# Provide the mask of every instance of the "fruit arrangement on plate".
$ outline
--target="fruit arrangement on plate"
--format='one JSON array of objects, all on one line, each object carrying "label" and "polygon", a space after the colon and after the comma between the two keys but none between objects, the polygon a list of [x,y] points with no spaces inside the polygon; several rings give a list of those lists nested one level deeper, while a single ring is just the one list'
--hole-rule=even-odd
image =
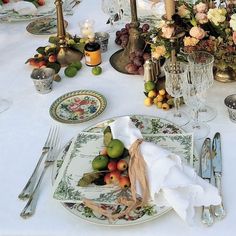
[{"label": "fruit arrangement on plate", "polygon": [[[50,45],[39,47],[36,49],[37,53],[26,61],[26,65],[28,63],[32,66],[36,68],[45,67],[53,68],[54,69],[56,73],[58,73],[61,67],[60,63],[57,60],[57,55],[59,51],[59,38],[55,36],[51,36],[50,38],[49,36],[49,41]],[[75,35],[76,36],[71,36],[71,35],[67,33],[66,37],[66,41],[67,45],[75,50],[77,50],[81,52],[83,52],[85,43],[85,40]]]},{"label": "fruit arrangement on plate", "polygon": [[79,180],[78,185],[82,187],[88,186],[88,185],[93,183],[97,185],[105,185],[111,184],[120,186],[120,188],[128,188],[130,185],[130,181],[128,175],[128,166],[129,154],[122,141],[118,139],[113,139],[110,127],[108,126],[104,131],[104,143],[105,147],[100,152],[92,161],[91,166],[93,171],[89,173],[84,173],[82,178]]},{"label": "fruit arrangement on plate", "polygon": [[[48,67],[54,69],[57,74],[60,71],[61,67],[60,63],[57,60],[57,55],[59,51],[59,43],[58,45],[59,40],[58,37],[54,36],[50,36],[49,41],[50,45],[39,47],[36,50],[37,53],[32,57],[28,59],[25,63],[30,65],[34,67],[35,68]],[[71,35],[67,33],[66,38],[66,42],[69,47],[75,50],[79,51],[83,53],[84,51],[84,47],[88,40],[87,38],[82,38],[75,35],[76,36],[71,36]],[[82,63],[79,61],[72,63],[67,66],[64,71],[65,76],[70,77],[70,78],[76,76],[77,72],[82,68]],[[91,73],[94,75],[99,75],[102,73],[102,69],[100,66],[96,66],[91,69]],[[56,76],[53,80],[60,81],[60,76]]]},{"label": "fruit arrangement on plate", "polygon": [[[30,2],[36,6],[36,7],[45,5],[45,0],[24,0],[22,1]],[[9,3],[11,1],[9,0],[0,0],[0,5]]]}]

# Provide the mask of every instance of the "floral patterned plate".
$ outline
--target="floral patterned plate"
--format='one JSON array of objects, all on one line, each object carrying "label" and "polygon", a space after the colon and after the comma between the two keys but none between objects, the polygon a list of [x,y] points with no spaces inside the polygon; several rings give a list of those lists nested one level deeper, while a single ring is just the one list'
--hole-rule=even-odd
[{"label": "floral patterned plate", "polygon": [[[107,220],[107,218],[94,212],[89,208],[82,203],[76,203],[62,202],[63,207],[76,216],[91,223],[108,226],[126,226],[138,224],[146,222],[157,218],[171,210],[171,208],[163,206],[158,207],[154,205],[151,205],[144,208],[140,208],[133,211],[129,217],[123,217],[112,224]],[[165,134],[168,136],[170,134],[180,134],[185,132],[182,129],[171,123],[163,119],[155,117],[138,115],[132,115],[130,117],[136,126],[136,127],[140,129],[143,135],[148,137],[152,139],[152,134]],[[54,167],[52,176],[53,182],[54,182],[63,163],[63,162],[71,143],[71,140],[63,149],[60,154]],[[89,134],[96,133],[101,134],[106,127],[117,118],[113,118],[108,120],[104,121],[86,129],[85,132],[89,132]],[[101,206],[106,209],[111,210],[115,213],[122,211],[124,207],[120,205],[104,204],[102,202]],[[196,153],[188,159],[186,159],[187,162],[197,170],[198,170],[199,166],[199,162]],[[73,191],[73,189],[65,183],[61,187],[62,195],[65,191],[69,196]],[[180,135],[181,140],[180,143],[183,143],[183,140]],[[162,135],[162,141],[165,136]],[[186,145],[188,145],[185,141]]]},{"label": "floral patterned plate", "polygon": [[58,121],[63,123],[72,124],[81,123],[92,119],[96,117],[102,113],[106,107],[107,103],[105,97],[95,91],[89,90],[80,90],[68,93],[60,97],[55,101],[53,103],[50,108],[49,112],[52,118]]},{"label": "floral patterned plate", "polygon": [[[54,0],[48,0],[44,2],[46,3],[42,6],[37,7],[36,12],[28,11],[23,10],[28,8],[26,6],[25,8],[21,6],[21,10],[25,11],[23,12],[25,13],[19,13],[19,8],[14,4],[22,1],[14,0],[13,0],[9,2],[11,3],[3,4],[3,5],[0,9],[0,23],[3,22],[12,22],[27,21],[36,19],[47,16],[52,16],[53,14],[56,18],[56,9],[55,5]],[[73,5],[73,0],[64,0],[62,6],[64,15],[72,15],[73,13],[72,7]],[[33,1],[27,1],[29,2],[27,3],[31,2]]]},{"label": "floral patterned plate", "polygon": [[[30,33],[36,35],[48,35],[55,34],[57,31],[57,25],[56,18],[50,17],[42,17],[44,18],[37,19],[31,22],[27,25],[26,30]],[[68,22],[64,20],[64,24],[65,28],[68,26]]]}]

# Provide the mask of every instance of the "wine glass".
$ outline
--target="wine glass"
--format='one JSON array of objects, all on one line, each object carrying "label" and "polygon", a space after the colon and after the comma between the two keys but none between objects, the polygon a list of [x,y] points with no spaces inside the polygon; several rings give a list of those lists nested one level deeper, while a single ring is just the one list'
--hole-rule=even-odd
[{"label": "wine glass", "polygon": [[203,84],[202,87],[202,91],[201,93],[202,95],[200,99],[202,103],[200,107],[199,108],[199,120],[202,121],[209,121],[215,118],[216,116],[216,111],[217,110],[212,107],[206,105],[206,93],[208,89],[212,86],[214,81],[213,68],[214,56],[207,52],[203,51],[197,51],[190,54],[189,54],[187,58],[189,63],[191,74],[193,84],[196,81]]},{"label": "wine glass", "polygon": [[2,98],[0,98],[0,113],[1,113],[5,111],[10,107],[11,103],[9,100]]},{"label": "wine glass", "polygon": [[165,79],[165,84],[166,90],[173,98],[174,96],[174,112],[172,112],[167,115],[167,119],[168,119],[176,124],[180,126],[186,125],[189,121],[190,120],[188,116],[183,112],[179,110],[180,103],[180,99],[182,96],[182,87],[183,81],[187,79],[188,73],[188,67],[185,63],[179,62],[172,63],[169,59],[164,65]]},{"label": "wine glass", "polygon": [[109,15],[109,19],[110,25],[111,26],[109,32],[113,32],[115,31],[114,27],[114,23],[116,15],[118,17],[119,17],[120,5],[118,0],[102,0],[102,10],[105,14]]},{"label": "wine glass", "polygon": [[120,24],[124,24],[128,22],[131,22],[131,14],[130,3],[126,0],[118,0],[119,6],[120,22]]},{"label": "wine glass", "polygon": [[199,121],[199,110],[202,104],[201,100],[202,94],[203,89],[205,85],[203,84],[201,80],[195,80],[194,75],[190,69],[190,71],[189,75],[183,82],[183,88],[182,86],[183,92],[183,96],[185,104],[191,109],[192,117],[192,121],[185,127],[187,131],[193,132],[195,140],[203,138],[207,136],[210,130],[209,126],[205,123]]}]

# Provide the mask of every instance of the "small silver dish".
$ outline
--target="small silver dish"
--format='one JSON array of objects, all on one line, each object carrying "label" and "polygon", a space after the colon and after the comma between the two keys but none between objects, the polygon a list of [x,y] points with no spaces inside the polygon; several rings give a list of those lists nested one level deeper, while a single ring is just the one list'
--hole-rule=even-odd
[{"label": "small silver dish", "polygon": [[37,68],[32,71],[31,77],[34,83],[36,89],[39,93],[44,94],[48,93],[52,91],[53,78],[55,74],[55,73],[54,69],[48,68]]},{"label": "small silver dish", "polygon": [[236,94],[232,94],[232,95],[227,96],[224,101],[225,104],[228,109],[229,117],[231,121],[236,123]]},{"label": "small silver dish", "polygon": [[101,53],[102,53],[106,52],[108,48],[108,43],[110,35],[108,33],[104,32],[96,32],[95,35],[95,41],[100,44],[101,49],[100,47]]}]

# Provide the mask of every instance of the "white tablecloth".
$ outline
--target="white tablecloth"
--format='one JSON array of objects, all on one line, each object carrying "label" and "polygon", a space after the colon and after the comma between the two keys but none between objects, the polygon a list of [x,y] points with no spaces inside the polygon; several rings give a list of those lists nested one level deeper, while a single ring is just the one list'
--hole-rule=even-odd
[{"label": "white tablecloth", "polygon": [[[165,117],[167,113],[155,107],[145,107],[143,103],[144,99],[143,88],[143,80],[141,76],[131,76],[122,74],[114,70],[109,63],[109,56],[119,48],[114,44],[114,36],[111,35],[108,52],[102,54],[102,63],[103,73],[99,76],[92,76],[91,68],[84,65],[75,78],[66,78],[61,70],[62,81],[54,84],[53,91],[45,96],[37,93],[30,78],[32,68],[24,63],[26,59],[32,56],[38,46],[46,45],[49,37],[31,35],[26,31],[27,21],[19,23],[0,23],[0,96],[10,99],[13,103],[9,110],[0,114],[0,200],[0,235],[23,235],[32,236],[41,235],[45,236],[76,235],[156,235],[162,236],[171,235],[236,235],[236,204],[235,197],[236,193],[235,184],[236,174],[235,170],[236,162],[235,154],[236,140],[236,125],[230,121],[223,101],[226,96],[236,92],[236,83],[226,84],[215,82],[213,87],[209,90],[207,103],[217,109],[217,117],[212,121],[208,123],[211,129],[209,137],[213,137],[215,132],[221,132],[222,138],[223,168],[224,172],[222,180],[225,206],[227,210],[227,217],[222,221],[216,223],[208,229],[200,223],[200,208],[197,213],[196,226],[191,227],[186,224],[172,211],[153,221],[138,225],[120,228],[98,226],[85,222],[66,211],[60,204],[52,198],[51,173],[48,171],[42,184],[36,212],[34,216],[25,220],[18,215],[26,203],[16,198],[29,177],[38,159],[43,144],[50,126],[55,123],[60,126],[64,143],[80,131],[89,126],[103,120],[116,116],[134,114],[152,115],[161,117]],[[65,93],[80,89],[88,89],[95,90],[103,94],[107,99],[108,104],[106,110],[98,117],[88,122],[76,125],[61,124],[53,120],[49,115],[49,108],[53,101]],[[84,0],[74,11],[74,15],[66,18],[70,24],[67,29],[71,34],[79,33],[78,21],[89,18],[95,19],[95,31],[103,30],[108,27],[105,23],[108,17],[100,11],[100,1]],[[198,151],[203,140],[196,143]]]}]

